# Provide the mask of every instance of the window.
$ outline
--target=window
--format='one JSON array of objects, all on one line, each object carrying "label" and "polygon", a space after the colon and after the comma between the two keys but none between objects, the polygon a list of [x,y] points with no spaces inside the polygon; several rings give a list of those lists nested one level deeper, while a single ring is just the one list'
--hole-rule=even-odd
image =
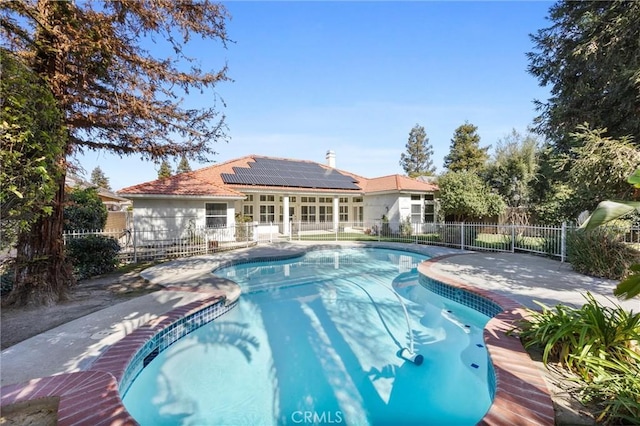
[{"label": "window", "polygon": [[205,223],[207,228],[216,227],[222,227],[227,225],[227,203],[205,203]]},{"label": "window", "polygon": [[417,224],[421,223],[421,205],[417,204],[413,204],[412,206],[411,204],[411,223]]},{"label": "window", "polygon": [[339,206],[339,221],[342,222],[348,222],[349,218],[348,217],[348,206]]},{"label": "window", "polygon": [[275,196],[273,195],[260,195],[260,202],[274,202],[275,200]]},{"label": "window", "polygon": [[304,203],[315,203],[316,201],[316,197],[301,197],[301,202]]},{"label": "window", "polygon": [[253,222],[253,211],[254,213],[253,205],[244,205],[243,208],[243,214],[245,217],[249,217]]},{"label": "window", "polygon": [[418,194],[415,194],[411,195],[411,200],[414,201],[419,201],[421,200],[421,196]]},{"label": "window", "polygon": [[348,197],[340,197],[339,200],[340,203],[348,203]]},{"label": "window", "polygon": [[270,223],[275,221],[275,206],[273,205],[261,205],[259,206],[260,210],[260,222],[263,223]]},{"label": "window", "polygon": [[322,222],[332,222],[333,218],[333,211],[332,206],[320,206],[319,209],[319,221]]},{"label": "window", "polygon": [[361,203],[363,202],[363,198],[361,197],[354,197],[353,200],[354,203]]},{"label": "window", "polygon": [[[290,206],[289,209],[289,221],[291,221],[295,219],[295,207]],[[279,220],[281,223],[284,222],[283,210],[283,206],[280,206],[279,209]]]},{"label": "window", "polygon": [[254,198],[253,194],[252,194],[245,196],[247,197],[245,201],[248,202],[253,202]]},{"label": "window", "polygon": [[363,224],[363,206],[354,206],[352,212],[353,210],[353,214],[352,219],[356,225],[357,226],[362,226]]},{"label": "window", "polygon": [[316,221],[316,207],[314,206],[301,206],[301,220],[302,222],[306,222],[315,223]]},{"label": "window", "polygon": [[426,194],[424,195],[425,201],[433,201],[434,199],[434,194]]},{"label": "window", "polygon": [[425,204],[424,221],[428,223],[432,223],[435,222],[435,205],[433,204]]}]

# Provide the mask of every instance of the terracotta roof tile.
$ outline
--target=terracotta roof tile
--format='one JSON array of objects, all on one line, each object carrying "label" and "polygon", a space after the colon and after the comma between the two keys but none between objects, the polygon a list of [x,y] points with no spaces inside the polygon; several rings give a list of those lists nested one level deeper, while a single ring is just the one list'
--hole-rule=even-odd
[{"label": "terracotta roof tile", "polygon": [[366,190],[367,193],[383,192],[388,191],[435,191],[438,189],[437,185],[424,182],[401,175],[398,174],[392,175],[369,179]]},{"label": "terracotta roof tile", "polygon": [[[331,170],[330,166],[310,161],[250,155],[193,171],[128,187],[122,189],[117,193],[129,196],[146,195],[225,196],[243,196],[242,190],[271,189],[282,191],[283,187],[231,184],[225,184],[220,176],[225,173],[234,174],[234,167],[247,167],[258,158],[275,159],[297,163],[301,162],[317,164],[326,169]],[[399,175],[394,175],[371,179],[338,169],[333,169],[354,179],[360,190],[338,190],[303,188],[291,188],[291,190],[298,190],[306,192],[353,192],[360,193],[404,190],[429,191],[437,190],[437,186]]]}]

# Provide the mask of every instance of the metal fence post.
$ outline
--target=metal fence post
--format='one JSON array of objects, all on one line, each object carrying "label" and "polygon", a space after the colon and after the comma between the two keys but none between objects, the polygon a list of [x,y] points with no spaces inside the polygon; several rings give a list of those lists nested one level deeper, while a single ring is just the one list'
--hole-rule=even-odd
[{"label": "metal fence post", "polygon": [[136,264],[137,264],[137,243],[136,230],[134,227],[132,234],[133,234],[132,238],[133,242],[133,263]]},{"label": "metal fence post", "polygon": [[461,250],[464,250],[464,222],[460,223],[461,230],[460,235],[460,242]]},{"label": "metal fence post", "polygon": [[561,252],[561,262],[564,262],[566,257],[566,222],[562,222],[561,233],[561,248],[560,246]]},{"label": "metal fence post", "polygon": [[515,251],[515,224],[512,223],[511,226],[511,252],[514,253]]}]

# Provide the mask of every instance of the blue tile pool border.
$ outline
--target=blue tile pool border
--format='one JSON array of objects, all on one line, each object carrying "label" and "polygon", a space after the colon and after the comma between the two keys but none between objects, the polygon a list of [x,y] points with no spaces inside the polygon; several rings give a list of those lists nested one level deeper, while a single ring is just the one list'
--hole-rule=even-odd
[{"label": "blue tile pool border", "polygon": [[121,395],[124,396],[131,384],[139,374],[151,360],[149,356],[155,357],[181,338],[187,335],[193,331],[223,315],[235,307],[238,302],[237,300],[227,305],[223,299],[196,312],[178,319],[156,333],[133,355],[119,382],[119,390]]}]

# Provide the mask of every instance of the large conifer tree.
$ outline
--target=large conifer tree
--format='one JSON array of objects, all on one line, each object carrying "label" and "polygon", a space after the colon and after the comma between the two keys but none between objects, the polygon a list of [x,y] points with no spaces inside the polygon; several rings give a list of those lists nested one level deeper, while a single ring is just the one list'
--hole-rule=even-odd
[{"label": "large conifer tree", "polygon": [[[223,6],[204,0],[196,2],[161,0],[86,1],[82,2],[58,0],[21,0],[0,2],[0,28],[2,32],[2,45],[16,54],[46,81],[63,115],[63,121],[69,134],[63,152],[54,160],[63,171],[68,168],[67,160],[75,153],[90,150],[105,150],[121,155],[134,154],[144,159],[156,160],[184,154],[195,157],[213,153],[212,143],[224,137],[222,117],[216,107],[214,92],[210,108],[187,109],[179,102],[187,92],[211,89],[218,83],[226,80],[226,67],[213,71],[202,71],[197,59],[186,55],[190,40],[195,37],[226,43],[227,38],[225,26],[227,13]],[[49,303],[62,299],[73,280],[65,261],[62,240],[65,173],[60,173],[56,196],[52,203],[52,215],[36,224],[19,239],[16,284],[8,301],[18,304]]]},{"label": "large conifer tree", "polygon": [[477,127],[465,121],[465,123],[457,128],[451,141],[450,150],[449,154],[444,159],[444,166],[450,171],[467,171],[476,173],[483,170],[489,157],[487,153],[489,147],[480,148],[480,137],[477,132]]},{"label": "large conifer tree", "polygon": [[587,123],[593,128],[607,129],[609,136],[615,138],[632,136],[636,146],[640,144],[640,3],[636,1],[559,1],[549,9],[550,27],[539,30],[532,38],[536,49],[529,53],[529,72],[538,78],[541,86],[550,86],[551,96],[547,101],[536,101],[540,114],[536,122],[536,130],[545,135],[559,152],[568,153],[577,140],[570,137],[580,124]]},{"label": "large conifer tree", "polygon": [[107,177],[99,166],[98,166],[93,169],[90,179],[90,182],[98,187],[106,189],[111,191],[111,189],[108,177]]},{"label": "large conifer tree", "polygon": [[400,164],[403,168],[406,174],[411,177],[424,176],[430,176],[434,174],[436,170],[433,164],[432,155],[433,157],[433,149],[426,134],[424,127],[417,124],[411,129],[406,146],[406,153],[401,154]]}]

